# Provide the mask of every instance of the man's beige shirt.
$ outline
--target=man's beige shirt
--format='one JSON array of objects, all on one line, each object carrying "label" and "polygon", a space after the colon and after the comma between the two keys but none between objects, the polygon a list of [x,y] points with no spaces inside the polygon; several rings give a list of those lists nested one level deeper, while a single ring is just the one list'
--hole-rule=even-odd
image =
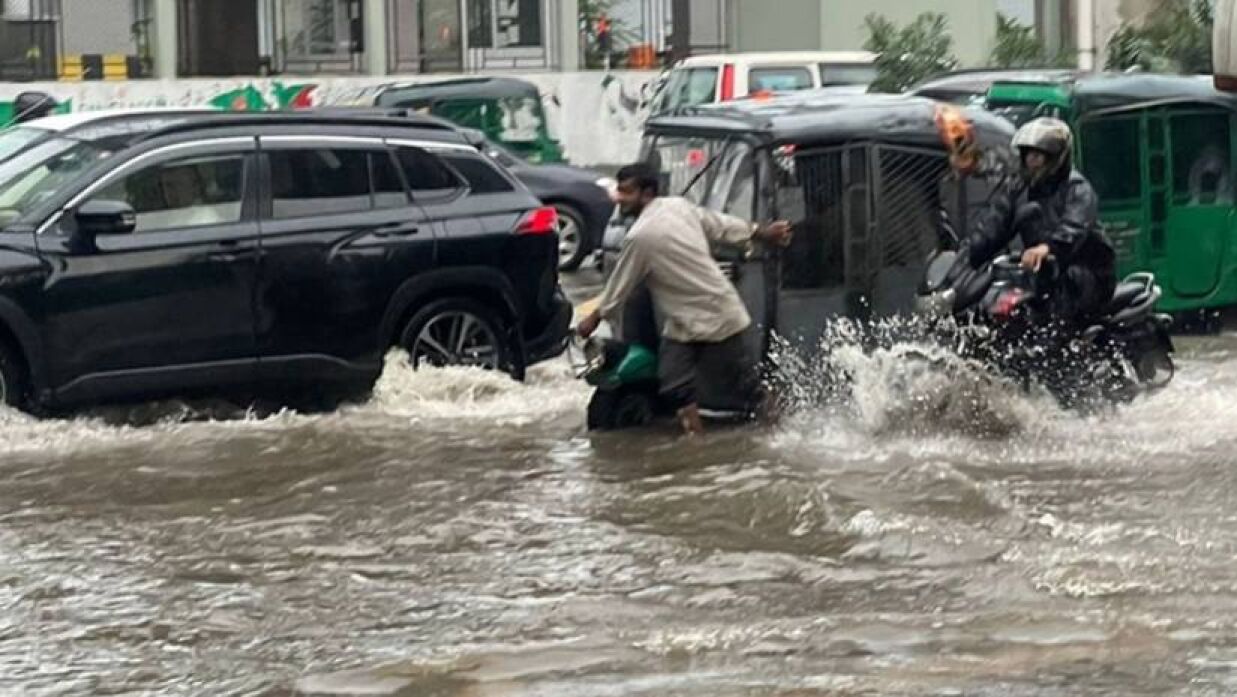
[{"label": "man's beige shirt", "polygon": [[751,319],[735,287],[722,271],[710,250],[710,242],[742,246],[750,241],[757,227],[751,222],[702,208],[683,198],[663,197],[654,200],[645,208],[623,241],[621,253],[599,303],[601,314],[609,320],[619,319],[624,303],[642,281],[647,285],[662,323],[662,336],[680,342],[719,342],[741,332],[751,324]]}]

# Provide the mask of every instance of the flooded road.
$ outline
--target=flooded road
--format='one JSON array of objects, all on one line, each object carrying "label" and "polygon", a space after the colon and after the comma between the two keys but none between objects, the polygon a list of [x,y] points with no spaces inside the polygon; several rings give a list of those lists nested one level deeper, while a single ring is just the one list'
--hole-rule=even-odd
[{"label": "flooded road", "polygon": [[494,375],[457,370],[416,373],[390,365],[371,402],[326,415],[279,414],[214,420],[185,419],[174,411],[127,425],[112,414],[42,422],[7,412],[0,421],[0,694],[563,696],[1056,695],[1233,695],[1237,689],[1237,337],[1184,339],[1179,377],[1166,391],[1112,414],[1083,419],[1016,394],[981,394],[980,412],[1010,428],[982,437],[950,419],[934,422],[904,409],[905,393],[889,387],[879,359],[857,366],[862,388],[847,409],[797,409],[777,429],[730,429],[687,443],[668,431],[591,436],[582,427],[587,393],[564,360],[537,367],[523,386]]}]

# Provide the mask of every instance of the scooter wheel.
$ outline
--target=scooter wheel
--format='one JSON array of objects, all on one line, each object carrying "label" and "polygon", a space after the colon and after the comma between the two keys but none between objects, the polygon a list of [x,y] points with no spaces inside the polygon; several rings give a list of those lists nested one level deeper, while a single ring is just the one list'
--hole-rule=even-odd
[{"label": "scooter wheel", "polygon": [[1141,383],[1152,389],[1158,389],[1167,385],[1175,375],[1175,366],[1171,355],[1162,351],[1151,351],[1139,357],[1134,366],[1137,377]]},{"label": "scooter wheel", "polygon": [[652,423],[656,415],[656,395],[655,390],[621,387],[616,389],[596,390],[590,400],[587,410],[587,426],[589,430],[618,430],[643,427]]}]

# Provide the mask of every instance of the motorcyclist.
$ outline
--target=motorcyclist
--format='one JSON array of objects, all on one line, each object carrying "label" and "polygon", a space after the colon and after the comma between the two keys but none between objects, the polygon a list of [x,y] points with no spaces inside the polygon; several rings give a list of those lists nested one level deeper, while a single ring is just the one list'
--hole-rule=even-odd
[{"label": "motorcyclist", "polygon": [[1072,134],[1067,124],[1056,118],[1042,117],[1028,122],[1016,131],[1012,144],[1019,154],[1021,175],[1002,185],[993,194],[986,209],[979,215],[962,256],[974,268],[980,268],[1003,250],[1017,236],[1023,243],[1021,265],[1038,273],[1050,255],[1057,261],[1057,275],[1049,293],[1049,307],[1055,319],[1074,325],[1099,312],[1112,298],[1116,283],[1114,250],[1099,225],[1097,218],[1097,196],[1087,179],[1072,166]]}]

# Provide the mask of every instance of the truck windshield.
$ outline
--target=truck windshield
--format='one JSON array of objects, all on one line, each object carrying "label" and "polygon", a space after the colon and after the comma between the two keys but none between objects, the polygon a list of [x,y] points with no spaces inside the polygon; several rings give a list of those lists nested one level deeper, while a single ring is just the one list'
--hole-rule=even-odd
[{"label": "truck windshield", "polygon": [[[646,141],[644,159],[654,164],[661,173],[661,190],[664,195],[685,197],[695,203],[703,205],[711,185],[711,180],[715,173],[717,158],[726,144],[726,140],[689,136],[655,136]],[[714,163],[714,167],[710,169],[710,163]]]}]

